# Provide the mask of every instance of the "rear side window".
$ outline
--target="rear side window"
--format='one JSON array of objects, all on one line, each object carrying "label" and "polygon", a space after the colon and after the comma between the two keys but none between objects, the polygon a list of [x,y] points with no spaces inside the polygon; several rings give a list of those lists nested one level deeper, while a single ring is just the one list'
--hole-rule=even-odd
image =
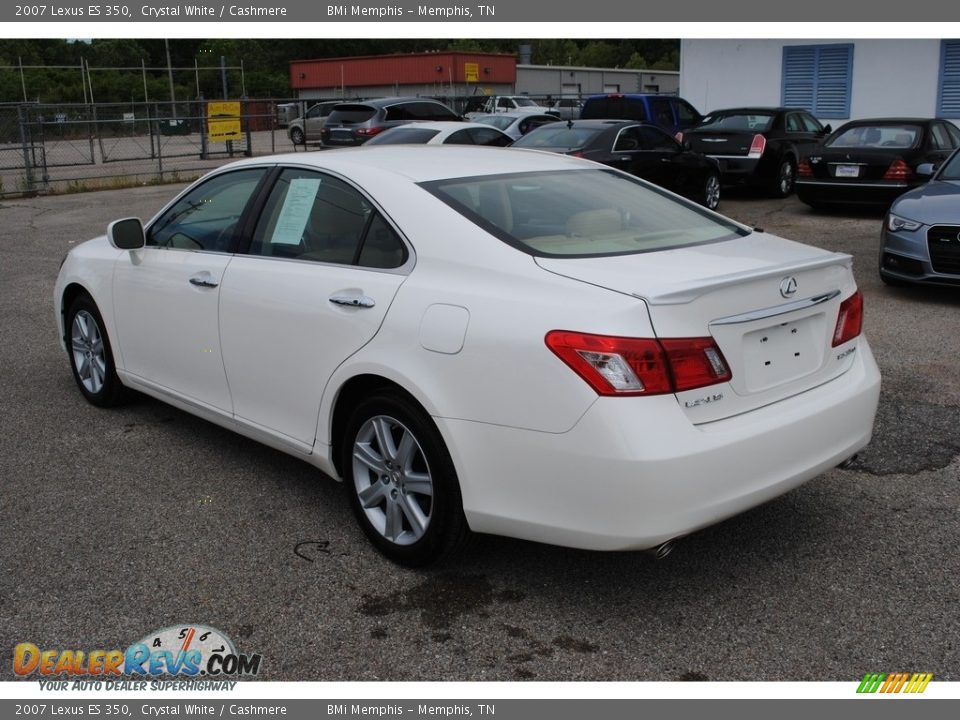
[{"label": "rear side window", "polygon": [[945,125],[940,123],[934,123],[931,127],[934,147],[937,149],[947,150],[952,149],[956,146]]},{"label": "rear side window", "polygon": [[338,122],[349,124],[356,124],[365,122],[371,119],[376,113],[376,109],[367,105],[340,105],[328,115],[328,122],[334,124]]},{"label": "rear side window", "polygon": [[368,200],[355,188],[332,176],[307,170],[288,168],[282,172],[271,192],[254,234],[250,255],[382,268],[400,267],[406,259],[405,246]]},{"label": "rear side window", "polygon": [[652,98],[651,103],[654,115],[654,123],[660,127],[673,128],[674,124],[674,120],[673,113],[671,108],[670,101],[665,98]]},{"label": "rear side window", "polygon": [[639,98],[632,98],[625,96],[605,96],[607,97],[591,98],[587,100],[581,112],[581,119],[622,119],[640,121],[649,120],[645,111],[643,100]]}]

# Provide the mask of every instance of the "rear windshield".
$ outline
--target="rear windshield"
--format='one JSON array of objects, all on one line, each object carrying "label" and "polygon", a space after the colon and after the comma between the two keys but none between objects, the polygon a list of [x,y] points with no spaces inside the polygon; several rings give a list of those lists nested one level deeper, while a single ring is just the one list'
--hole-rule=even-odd
[{"label": "rear windshield", "polygon": [[514,143],[513,147],[562,149],[560,150],[575,150],[583,147],[604,130],[596,128],[568,127],[564,124],[558,122],[559,127],[555,127],[553,122],[529,132]]},{"label": "rear windshield", "polygon": [[647,119],[643,101],[638,98],[632,98],[620,96],[606,97],[591,98],[586,101],[581,112],[581,119],[622,119],[642,121]]},{"label": "rear windshield", "polygon": [[704,117],[700,124],[696,126],[696,130],[722,131],[765,132],[771,128],[775,117],[773,113],[753,112],[745,112],[743,113],[717,114],[710,114]]},{"label": "rear windshield", "polygon": [[522,173],[441,180],[424,183],[423,187],[476,224],[505,242],[535,256],[554,257],[592,257],[643,253],[726,240],[749,232],[688,202],[678,200],[634,178],[607,169]]},{"label": "rear windshield", "polygon": [[841,148],[883,148],[904,149],[911,148],[915,145],[920,134],[920,126],[905,124],[899,125],[884,125],[861,125],[847,128],[839,131],[825,142],[825,146]]},{"label": "rear windshield", "polygon": [[473,121],[493,126],[501,130],[504,130],[512,124],[517,119],[513,117],[506,117],[500,113],[499,115],[487,115],[479,117]]},{"label": "rear windshield", "polygon": [[339,122],[350,124],[355,124],[365,122],[373,117],[376,112],[375,108],[365,105],[340,105],[328,115],[328,122],[332,124]]},{"label": "rear windshield", "polygon": [[396,127],[374,137],[365,143],[365,145],[412,144],[425,144],[439,133],[439,130],[408,127]]}]

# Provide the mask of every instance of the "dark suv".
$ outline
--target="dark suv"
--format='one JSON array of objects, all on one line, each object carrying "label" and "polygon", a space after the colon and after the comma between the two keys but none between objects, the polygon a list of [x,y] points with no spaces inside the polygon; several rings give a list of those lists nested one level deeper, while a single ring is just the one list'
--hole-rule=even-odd
[{"label": "dark suv", "polygon": [[444,104],[427,98],[405,97],[390,97],[352,103],[346,103],[336,106],[327,118],[321,131],[321,141],[325,146],[332,147],[357,146],[383,131],[396,126],[418,121],[454,121],[463,119]]},{"label": "dark suv", "polygon": [[607,119],[630,120],[656,125],[671,134],[685,130],[699,123],[702,116],[692,105],[680,97],[667,95],[616,93],[591,96],[584,101],[580,114],[580,119]]}]

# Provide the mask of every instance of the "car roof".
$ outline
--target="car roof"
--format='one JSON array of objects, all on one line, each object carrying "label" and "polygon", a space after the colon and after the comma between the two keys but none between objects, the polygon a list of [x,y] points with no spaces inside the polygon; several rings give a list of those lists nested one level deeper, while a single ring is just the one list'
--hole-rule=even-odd
[{"label": "car roof", "polygon": [[471,128],[490,129],[499,130],[486,123],[468,122],[452,120],[450,121],[417,121],[391,128],[390,133],[395,130],[418,129],[428,129],[441,131],[446,130],[455,130]]},{"label": "car roof", "polygon": [[394,96],[396,97],[373,98],[373,99],[350,101],[342,101],[338,104],[347,105],[367,105],[375,107],[381,107],[396,104],[403,102],[427,102],[439,104],[444,104],[433,98],[425,97],[403,96]]},{"label": "car roof", "polygon": [[904,117],[900,118],[894,117],[888,117],[884,118],[869,118],[853,120],[845,123],[843,127],[864,125],[909,124],[924,124],[936,121],[936,118],[910,118]]},{"label": "car roof", "polygon": [[222,167],[221,171],[251,166],[286,165],[315,168],[340,173],[348,177],[358,174],[402,178],[412,182],[420,182],[461,177],[557,170],[588,170],[597,166],[592,163],[566,156],[521,149],[451,145],[385,145],[372,147],[356,147],[306,153],[293,153],[241,160]]}]

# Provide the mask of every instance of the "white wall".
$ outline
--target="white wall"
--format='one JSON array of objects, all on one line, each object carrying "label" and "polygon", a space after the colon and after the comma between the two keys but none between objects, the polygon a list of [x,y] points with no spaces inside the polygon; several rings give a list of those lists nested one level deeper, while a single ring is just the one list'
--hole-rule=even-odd
[{"label": "white wall", "polygon": [[[784,45],[839,44],[854,43],[852,89],[849,119],[890,116],[935,117],[941,41],[933,39],[890,40],[882,39],[837,40],[687,39],[681,41],[681,67],[680,94],[702,112],[728,107],[751,105],[778,106],[781,100],[782,49]],[[825,119],[835,127],[844,120]]]}]

